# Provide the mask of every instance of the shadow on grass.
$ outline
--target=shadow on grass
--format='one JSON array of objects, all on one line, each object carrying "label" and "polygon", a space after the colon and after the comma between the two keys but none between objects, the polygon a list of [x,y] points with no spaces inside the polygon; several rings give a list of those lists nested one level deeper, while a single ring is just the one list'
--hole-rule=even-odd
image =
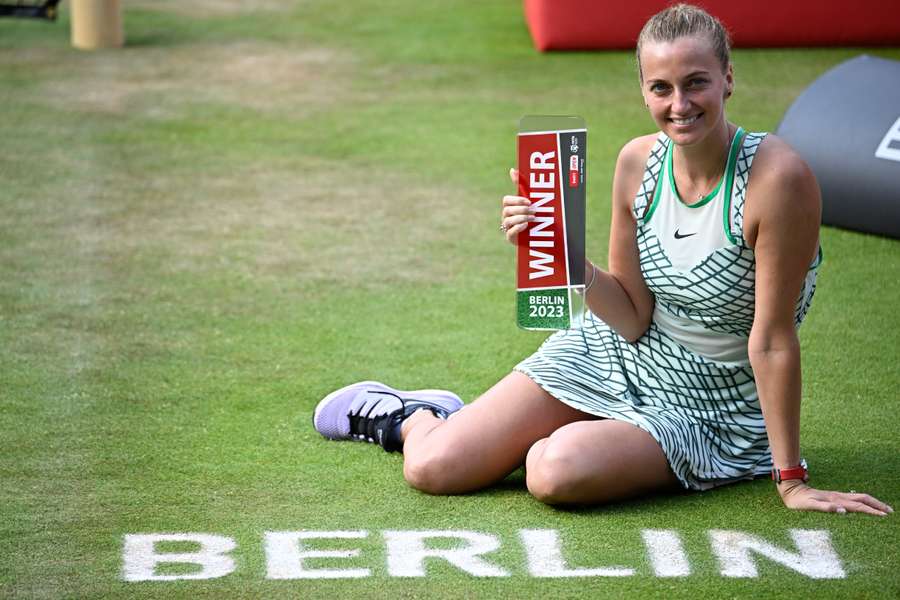
[{"label": "shadow on grass", "polygon": [[169,32],[161,31],[146,31],[137,33],[130,33],[125,42],[126,48],[141,48],[170,47],[190,44],[196,41],[194,36],[184,35],[173,35]]},{"label": "shadow on grass", "polygon": [[[562,506],[540,505],[550,510],[571,514],[590,515],[629,514],[653,512],[686,506],[694,510],[702,493],[684,490],[667,491],[641,498],[637,498],[597,505],[574,505]],[[519,468],[502,481],[488,488],[466,494],[467,496],[487,498],[498,498],[513,496],[525,496],[529,494],[527,489],[524,468]]]}]

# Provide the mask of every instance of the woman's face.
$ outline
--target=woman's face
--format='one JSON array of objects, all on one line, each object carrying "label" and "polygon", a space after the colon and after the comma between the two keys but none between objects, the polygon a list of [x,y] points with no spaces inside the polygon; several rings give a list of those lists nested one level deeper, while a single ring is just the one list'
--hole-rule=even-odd
[{"label": "woman's face", "polygon": [[714,129],[725,126],[724,111],[724,100],[733,88],[733,78],[731,64],[724,73],[710,41],[700,37],[683,37],[670,42],[651,42],[644,45],[641,50],[642,92],[651,114],[661,131],[670,137],[678,145],[690,145],[702,141]]}]

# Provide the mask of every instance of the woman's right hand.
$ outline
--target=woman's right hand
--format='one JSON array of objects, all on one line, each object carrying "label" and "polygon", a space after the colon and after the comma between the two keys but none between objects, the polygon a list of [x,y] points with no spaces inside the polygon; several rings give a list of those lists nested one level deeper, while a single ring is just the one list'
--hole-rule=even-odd
[{"label": "woman's right hand", "polygon": [[[501,229],[505,231],[507,240],[513,245],[517,245],[517,237],[519,233],[525,230],[529,222],[535,219],[530,207],[530,201],[526,198],[521,196],[505,195],[502,202]],[[518,173],[516,169],[510,169],[510,177],[514,184],[518,182]]]}]

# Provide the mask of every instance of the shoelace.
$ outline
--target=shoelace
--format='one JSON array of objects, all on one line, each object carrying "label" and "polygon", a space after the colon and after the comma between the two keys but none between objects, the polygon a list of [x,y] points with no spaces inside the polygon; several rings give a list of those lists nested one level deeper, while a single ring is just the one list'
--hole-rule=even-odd
[{"label": "shoelace", "polygon": [[384,395],[394,398],[400,402],[400,406],[394,410],[380,414],[373,414],[379,407],[383,406],[383,398],[373,402],[365,402],[355,409],[348,412],[351,436],[359,440],[374,443],[376,442],[375,436],[377,435],[378,421],[387,419],[397,411],[402,411],[404,407],[404,401],[396,395],[384,393]]}]

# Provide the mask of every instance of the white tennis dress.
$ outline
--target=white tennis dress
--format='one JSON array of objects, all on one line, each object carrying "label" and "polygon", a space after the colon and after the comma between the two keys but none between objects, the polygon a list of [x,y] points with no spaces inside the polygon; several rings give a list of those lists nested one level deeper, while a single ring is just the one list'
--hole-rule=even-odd
[{"label": "white tennis dress", "polygon": [[[700,490],[769,473],[773,462],[746,347],[754,315],[755,287],[755,257],[743,238],[744,199],[753,158],[766,133],[745,133],[739,128],[733,139],[723,177],[714,191],[694,204],[686,205],[677,194],[672,173],[673,142],[660,133],[649,155],[641,186],[633,205],[642,274],[656,301],[650,328],[634,344],[627,341],[596,316],[588,313],[583,329],[558,332],[547,339],[536,353],[515,366],[557,399],[580,410],[599,416],[628,422],[650,433],[658,441],[679,481],[687,488]],[[812,301],[821,251],[809,271],[795,307],[795,324],[800,325]]]}]

